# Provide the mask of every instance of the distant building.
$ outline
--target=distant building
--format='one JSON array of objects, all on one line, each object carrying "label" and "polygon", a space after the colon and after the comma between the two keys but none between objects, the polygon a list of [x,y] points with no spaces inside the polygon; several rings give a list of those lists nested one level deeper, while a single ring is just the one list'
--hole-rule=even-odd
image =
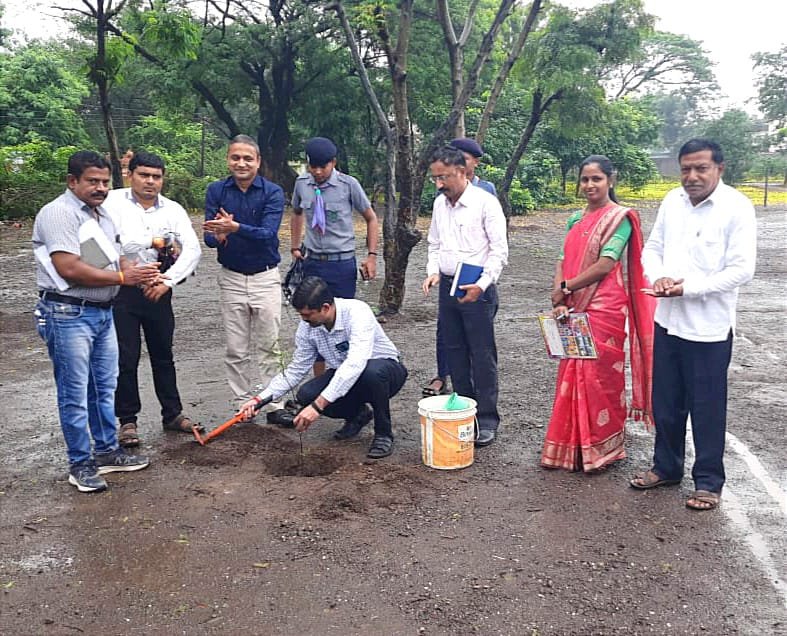
[{"label": "distant building", "polygon": [[653,151],[649,156],[654,163],[661,177],[666,178],[678,178],[680,175],[680,166],[676,155],[677,154],[669,151]]}]

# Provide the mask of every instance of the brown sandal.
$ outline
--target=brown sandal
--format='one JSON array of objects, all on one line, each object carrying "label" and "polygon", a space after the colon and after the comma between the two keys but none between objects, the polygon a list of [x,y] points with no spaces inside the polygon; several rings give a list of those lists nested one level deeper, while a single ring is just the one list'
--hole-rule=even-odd
[{"label": "brown sandal", "polygon": [[[423,387],[422,394],[424,397],[428,397],[440,395],[445,395],[449,393],[447,382],[445,378],[437,376],[432,378],[427,385]],[[439,388],[435,387],[438,382],[439,384]]]},{"label": "brown sandal", "polygon": [[134,422],[130,422],[120,425],[118,432],[118,442],[121,447],[135,447],[140,445],[140,439],[137,432],[137,424]]},{"label": "brown sandal", "polygon": [[645,490],[663,486],[669,486],[679,484],[681,480],[673,480],[663,479],[651,469],[634,475],[634,477],[629,482],[631,487],[640,490]]},{"label": "brown sandal", "polygon": [[705,511],[715,509],[719,505],[721,497],[719,493],[702,490],[695,490],[688,498],[685,505],[690,509],[700,511]]},{"label": "brown sandal", "polygon": [[194,429],[201,434],[205,432],[205,428],[199,423],[193,423],[191,419],[184,415],[180,414],[168,423],[163,423],[163,429],[166,431],[171,431],[180,432],[188,434],[193,434]]}]

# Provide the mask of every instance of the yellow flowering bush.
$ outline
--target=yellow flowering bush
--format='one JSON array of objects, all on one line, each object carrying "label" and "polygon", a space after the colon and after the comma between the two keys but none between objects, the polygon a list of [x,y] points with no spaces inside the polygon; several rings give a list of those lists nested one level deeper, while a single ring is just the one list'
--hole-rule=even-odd
[{"label": "yellow flowering bush", "polygon": [[[639,189],[634,189],[622,184],[615,188],[619,198],[628,202],[643,201],[659,201],[671,190],[680,186],[680,182],[664,180],[652,182]],[[744,194],[756,205],[763,205],[764,193],[763,188],[743,185],[735,188]],[[782,205],[787,204],[787,192],[768,191],[768,205]]]}]

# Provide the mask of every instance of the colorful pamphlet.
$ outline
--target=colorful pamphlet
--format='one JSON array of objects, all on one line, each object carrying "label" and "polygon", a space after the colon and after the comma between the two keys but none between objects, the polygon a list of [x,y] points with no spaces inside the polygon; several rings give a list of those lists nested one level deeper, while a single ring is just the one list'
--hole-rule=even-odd
[{"label": "colorful pamphlet", "polygon": [[566,319],[558,320],[548,315],[542,315],[538,317],[540,326],[549,357],[555,359],[569,358],[578,359],[597,359],[598,355],[591,328],[589,315],[585,313],[571,313]]}]

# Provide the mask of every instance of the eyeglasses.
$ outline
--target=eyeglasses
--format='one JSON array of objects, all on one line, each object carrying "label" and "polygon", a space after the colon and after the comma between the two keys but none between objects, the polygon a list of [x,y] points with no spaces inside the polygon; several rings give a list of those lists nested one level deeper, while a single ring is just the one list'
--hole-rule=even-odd
[{"label": "eyeglasses", "polygon": [[453,175],[438,175],[430,176],[428,177],[430,182],[434,184],[436,184],[438,181],[445,182],[449,179],[456,176],[455,174]]}]

